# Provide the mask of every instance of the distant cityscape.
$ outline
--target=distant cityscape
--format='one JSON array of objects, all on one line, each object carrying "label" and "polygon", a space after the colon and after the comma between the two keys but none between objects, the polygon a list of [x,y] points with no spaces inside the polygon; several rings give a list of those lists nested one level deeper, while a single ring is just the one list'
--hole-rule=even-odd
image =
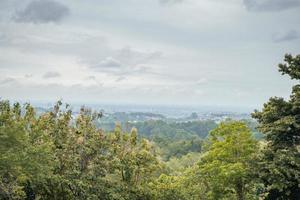
[{"label": "distant cityscape", "polygon": [[[161,106],[139,105],[124,105],[92,104],[88,104],[84,106],[94,111],[103,113],[103,120],[116,121],[120,121],[137,122],[151,120],[166,120],[174,122],[196,121],[211,120],[218,122],[223,121],[227,119],[239,120],[244,119],[251,119],[251,109],[242,108],[222,107],[205,106],[195,107],[173,106]],[[38,103],[34,105],[40,113],[41,112],[49,110],[54,105],[49,103],[45,104]],[[75,104],[71,106],[74,116],[78,115],[79,111],[82,106],[83,105]]]}]

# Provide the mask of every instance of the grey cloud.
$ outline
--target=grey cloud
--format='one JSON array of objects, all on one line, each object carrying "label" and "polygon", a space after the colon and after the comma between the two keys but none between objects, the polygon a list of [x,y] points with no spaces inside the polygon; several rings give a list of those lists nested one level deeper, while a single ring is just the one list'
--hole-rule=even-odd
[{"label": "grey cloud", "polygon": [[162,52],[158,51],[142,51],[137,49],[133,49],[127,46],[123,48],[115,50],[111,50],[111,56],[106,57],[99,62],[92,61],[87,63],[90,67],[90,68],[96,71],[112,75],[118,77],[116,82],[123,80],[123,76],[124,77],[143,74],[160,75],[154,72],[153,72],[151,64],[154,61],[162,57]]},{"label": "grey cloud", "polygon": [[100,87],[102,87],[104,84],[103,83],[98,81],[96,77],[97,76],[90,75],[92,76],[88,76],[84,79],[87,80],[92,81],[98,85]]},{"label": "grey cloud", "polygon": [[243,0],[243,2],[248,11],[258,12],[262,12],[266,11],[270,12],[275,11],[281,11],[294,8],[300,6],[300,0]]},{"label": "grey cloud", "polygon": [[32,74],[25,74],[24,77],[29,79],[30,78],[34,77],[33,76]]},{"label": "grey cloud", "polygon": [[86,80],[96,80],[96,77],[91,75],[92,76],[88,76],[87,75]]},{"label": "grey cloud", "polygon": [[121,76],[119,77],[114,81],[119,82],[120,82],[127,79],[125,78],[127,77]]},{"label": "grey cloud", "polygon": [[43,76],[43,78],[49,79],[52,78],[60,77],[61,76],[60,73],[56,72],[46,72]]},{"label": "grey cloud", "polygon": [[[125,75],[129,75],[134,73],[136,67],[134,66],[127,65],[126,63],[119,61],[121,60],[116,59],[113,57],[106,57],[106,58],[100,61],[99,63],[90,65],[90,68],[98,72],[99,72],[115,76],[119,77],[117,79]],[[93,80],[96,81],[96,80],[97,79]],[[116,81],[117,82],[120,80]]]},{"label": "grey cloud", "polygon": [[197,85],[202,85],[208,82],[209,81],[205,78],[202,78],[197,81],[196,82]]},{"label": "grey cloud", "polygon": [[16,5],[19,5],[23,3],[19,1],[15,0],[0,0],[0,22],[8,20],[10,20],[11,17],[14,12],[15,9],[16,11]]},{"label": "grey cloud", "polygon": [[8,36],[6,34],[2,33],[0,33],[0,44],[2,44],[8,42],[10,40]]},{"label": "grey cloud", "polygon": [[151,68],[152,67],[150,67],[146,65],[138,65],[134,67],[134,69],[133,67],[131,71],[129,71],[129,73],[136,74],[147,74],[145,73],[152,74],[157,74],[153,72]]},{"label": "grey cloud", "polygon": [[122,77],[119,81],[123,79],[124,76],[128,76],[144,74],[145,76],[145,74],[160,75],[152,71],[152,69],[150,66],[141,64],[142,65],[126,65],[122,63],[118,62],[111,62],[104,64],[106,65],[100,64],[91,66],[91,68],[95,70],[96,71],[112,75],[119,77]]},{"label": "grey cloud", "polygon": [[8,78],[5,78],[1,80],[0,81],[0,85],[12,84],[17,82],[16,79],[10,77],[6,77]]},{"label": "grey cloud", "polygon": [[278,43],[283,42],[295,40],[299,38],[300,37],[299,33],[295,30],[290,30],[290,31],[284,34],[277,34],[273,35],[273,38],[272,38],[274,42]]},{"label": "grey cloud", "polygon": [[132,65],[133,65],[150,62],[154,60],[158,59],[162,57],[162,52],[158,51],[145,52],[133,49],[129,47],[125,47],[116,51],[116,55],[119,59],[127,64]]},{"label": "grey cloud", "polygon": [[17,22],[37,23],[36,24],[40,23],[59,22],[64,18],[70,13],[69,8],[62,4],[56,1],[48,0],[35,0],[28,4],[26,8],[23,10],[17,12],[15,17],[13,19]]},{"label": "grey cloud", "polygon": [[97,64],[92,66],[94,68],[120,68],[122,65],[120,61],[116,59],[115,59],[112,57],[108,57],[104,59],[105,60],[99,61],[101,62]]},{"label": "grey cloud", "polygon": [[179,3],[183,2],[185,0],[159,0],[159,2],[163,5],[167,5]]}]

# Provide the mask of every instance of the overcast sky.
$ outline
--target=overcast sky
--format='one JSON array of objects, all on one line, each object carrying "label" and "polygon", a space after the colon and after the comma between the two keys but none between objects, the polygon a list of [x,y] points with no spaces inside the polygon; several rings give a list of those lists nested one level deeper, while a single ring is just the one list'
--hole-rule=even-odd
[{"label": "overcast sky", "polygon": [[285,53],[300,54],[300,0],[83,0],[0,0],[0,95],[2,99],[21,100],[40,100],[52,102],[60,98],[67,102],[100,103],[117,103],[203,105],[217,105],[259,107],[271,96],[281,96],[288,97],[293,83],[286,77],[280,75],[277,70],[277,64],[282,61]]}]

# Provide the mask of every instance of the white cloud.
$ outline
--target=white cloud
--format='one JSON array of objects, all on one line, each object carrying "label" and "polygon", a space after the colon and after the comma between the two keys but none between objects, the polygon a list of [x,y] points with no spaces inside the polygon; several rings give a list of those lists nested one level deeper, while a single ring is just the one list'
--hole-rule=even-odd
[{"label": "white cloud", "polygon": [[118,68],[122,67],[122,65],[120,61],[115,59],[111,57],[106,57],[104,60],[100,61],[100,63],[93,66],[91,67],[93,68],[101,70],[103,68]]},{"label": "white cloud", "polygon": [[43,76],[43,78],[48,79],[56,78],[61,77],[61,74],[58,72],[52,71],[48,71],[50,72],[46,72]]},{"label": "white cloud", "polygon": [[[57,18],[52,16],[48,18],[38,14],[42,9],[31,8],[32,2],[43,2],[30,0],[22,1],[5,1],[5,11],[0,11],[0,77],[3,82],[0,88],[1,96],[9,98],[33,98],[55,99],[59,97],[66,97],[70,99],[113,101],[170,103],[171,102],[209,104],[259,104],[272,95],[283,96],[288,93],[291,83],[281,77],[276,68],[277,63],[281,61],[284,53],[289,52],[294,54],[300,51],[299,46],[296,42],[287,42],[297,40],[299,13],[296,6],[292,7],[285,5],[284,12],[269,12],[278,10],[278,0],[275,7],[269,8],[258,14],[258,1],[246,10],[242,0],[203,0],[165,1],[165,6],[153,0],[104,1],[100,3],[92,0],[80,1],[65,0],[57,1],[72,13]],[[11,14],[16,11],[25,14],[21,24],[11,20]],[[247,91],[247,95],[240,95],[238,103],[235,99],[237,94],[231,89],[236,87],[238,91]],[[59,73],[50,76],[46,72]],[[261,87],[260,91],[251,88]],[[69,18],[62,23],[57,23],[64,19]],[[7,77],[16,79],[15,83]],[[279,34],[272,37],[273,32]],[[115,12],[118,7],[123,9]]]}]

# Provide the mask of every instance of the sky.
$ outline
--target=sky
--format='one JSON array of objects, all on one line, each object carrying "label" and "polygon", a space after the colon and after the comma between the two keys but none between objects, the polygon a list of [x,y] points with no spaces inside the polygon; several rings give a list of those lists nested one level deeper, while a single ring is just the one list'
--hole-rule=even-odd
[{"label": "sky", "polygon": [[291,91],[291,86],[296,83],[279,73],[277,66],[283,59],[285,53],[300,54],[300,0],[83,0],[0,0],[0,98],[5,99],[27,101],[42,101],[53,102],[61,98],[67,102],[126,104],[171,105],[202,105],[259,107],[272,96],[288,97]]}]

